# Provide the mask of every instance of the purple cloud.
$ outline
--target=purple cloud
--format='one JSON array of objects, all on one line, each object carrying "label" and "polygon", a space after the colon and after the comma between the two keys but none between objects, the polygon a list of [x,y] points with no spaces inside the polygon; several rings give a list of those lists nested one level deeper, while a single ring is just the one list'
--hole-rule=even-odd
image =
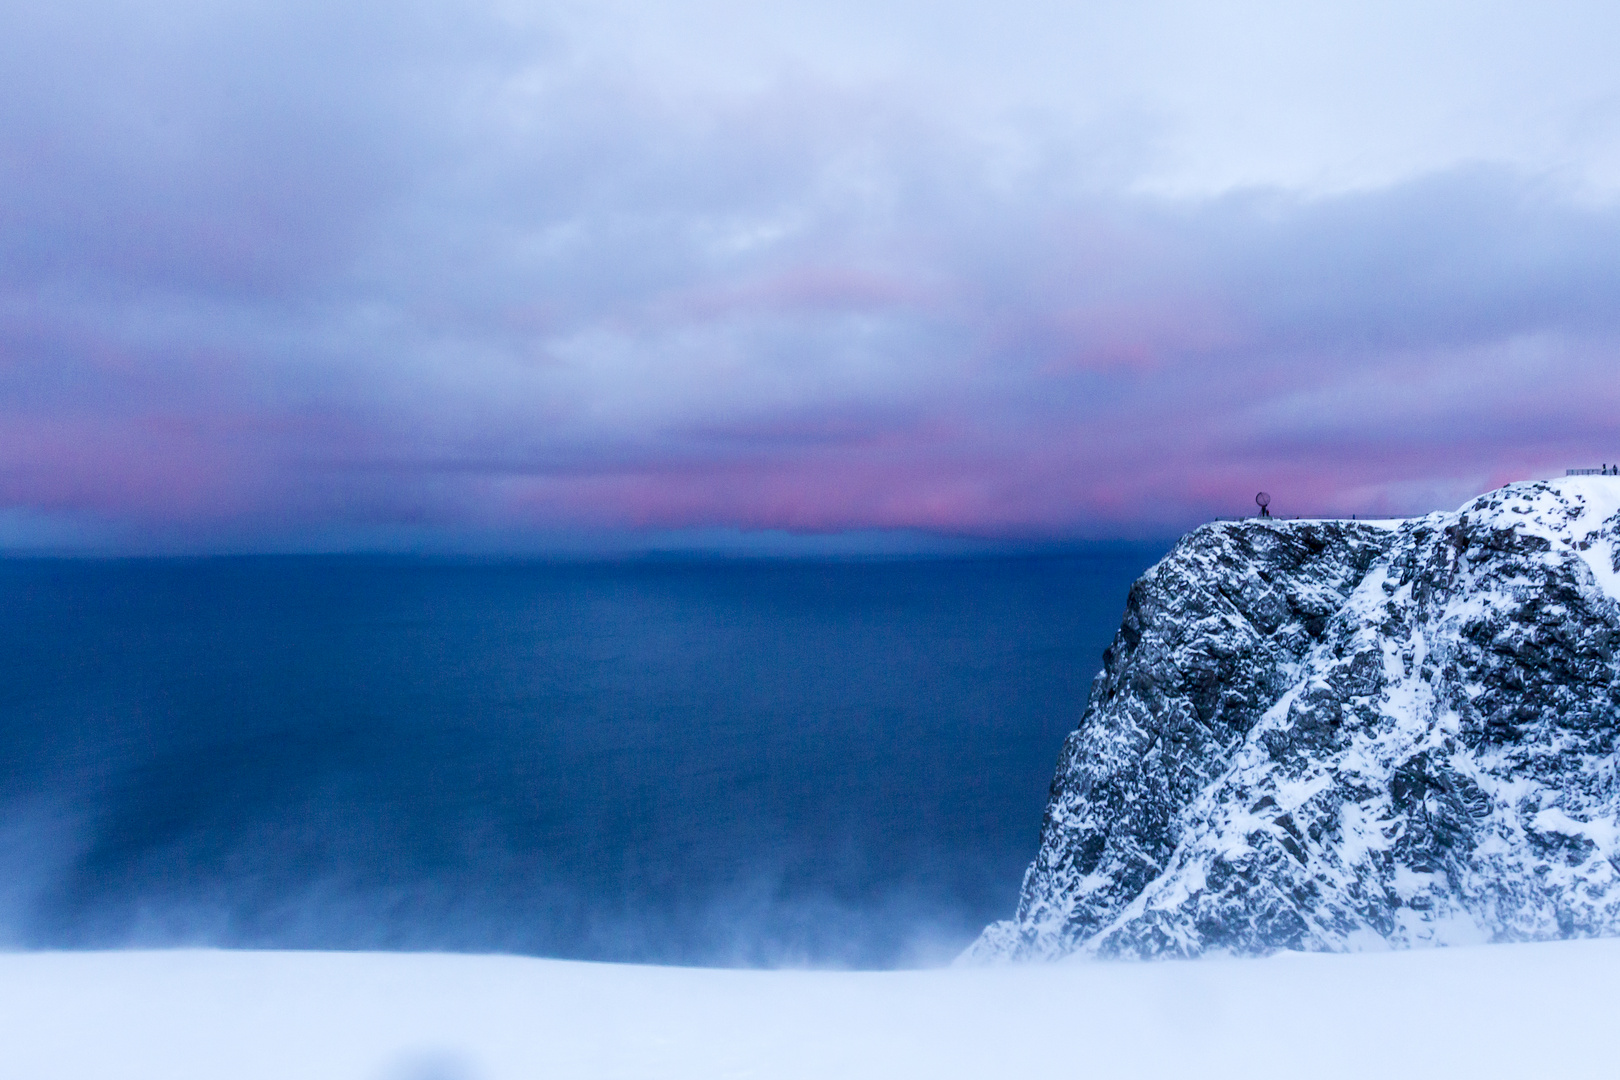
[{"label": "purple cloud", "polygon": [[1465,165],[1337,192],[1267,186],[1161,194],[1092,164],[1132,159],[1137,129],[975,129],[890,86],[797,75],[725,95],[600,62],[562,29],[449,6],[248,9],[206,4],[134,9],[111,4],[6,16],[0,69],[0,511],[111,528],[125,545],[319,546],[336,536],[545,538],[582,530],[908,530],[1009,537],[1145,534],[1244,510],[1260,486],[1288,513],[1403,513],[1452,504],[1488,484],[1619,454],[1613,365],[1620,338],[1620,215],[1613,203],[1514,165]]}]

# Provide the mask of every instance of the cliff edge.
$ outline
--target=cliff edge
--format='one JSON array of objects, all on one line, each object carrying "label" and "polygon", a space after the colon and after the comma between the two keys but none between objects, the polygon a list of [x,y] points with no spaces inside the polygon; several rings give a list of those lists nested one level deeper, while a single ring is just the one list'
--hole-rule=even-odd
[{"label": "cliff edge", "polygon": [[1026,875],[1016,916],[988,927],[964,958],[982,960],[1064,956],[1142,957],[1305,950],[1329,951],[1620,934],[1620,665],[1620,478],[1580,477],[1510,485],[1450,512],[1394,523],[1254,520],[1208,524],[1192,532],[1136,583],[1082,719],[1060,756],[1035,860]]}]

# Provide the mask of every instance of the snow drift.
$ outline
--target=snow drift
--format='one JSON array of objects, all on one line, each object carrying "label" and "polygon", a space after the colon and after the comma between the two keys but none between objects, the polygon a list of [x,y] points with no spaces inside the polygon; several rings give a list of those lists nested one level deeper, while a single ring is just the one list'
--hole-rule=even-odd
[{"label": "snow drift", "polygon": [[1285,955],[1267,960],[1140,964],[1039,964],[901,972],[750,971],[661,968],[487,956],[179,951],[0,955],[0,1075],[31,1080],[531,1080],[686,1078],[988,1078],[1010,1076],[1363,1080],[1367,1077],[1612,1077],[1612,1004],[1620,994],[1620,940],[1348,956]]},{"label": "snow drift", "polygon": [[1026,876],[1015,919],[989,926],[967,956],[984,959],[1086,955],[1118,957],[1361,949],[1596,936],[1620,933],[1620,787],[1615,739],[1620,723],[1620,478],[1582,477],[1511,485],[1449,512],[1396,523],[1255,520],[1209,524],[1193,532],[1136,584],[1078,730],[1066,742],[1054,780],[1038,854]]}]

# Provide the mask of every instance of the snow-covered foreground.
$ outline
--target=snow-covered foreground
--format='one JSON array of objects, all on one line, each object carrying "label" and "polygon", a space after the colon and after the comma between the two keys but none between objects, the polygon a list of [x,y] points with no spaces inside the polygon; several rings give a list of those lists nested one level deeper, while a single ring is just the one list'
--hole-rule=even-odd
[{"label": "snow-covered foreground", "polygon": [[559,1077],[1243,1077],[1614,1077],[1614,1004],[1620,1000],[1620,940],[1603,940],[1352,955],[1287,955],[1266,960],[1042,965],[886,973],[709,970],[607,965],[519,958],[441,955],[190,951],[0,954],[0,1074],[16,1078],[452,1080]]}]

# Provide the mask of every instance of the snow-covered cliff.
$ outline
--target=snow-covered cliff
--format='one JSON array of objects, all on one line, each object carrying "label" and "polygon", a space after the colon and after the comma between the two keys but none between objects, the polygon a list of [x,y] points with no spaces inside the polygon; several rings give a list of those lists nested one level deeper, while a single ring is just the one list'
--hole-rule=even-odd
[{"label": "snow-covered cliff", "polygon": [[1452,512],[1396,523],[1246,521],[1210,524],[1192,532],[1136,584],[1079,727],[1066,742],[1054,780],[1037,856],[1026,876],[1016,917],[989,927],[967,955],[982,959],[1080,954],[1139,957],[1285,949],[1341,950],[1620,934],[1620,477],[1582,477],[1511,485]]}]

